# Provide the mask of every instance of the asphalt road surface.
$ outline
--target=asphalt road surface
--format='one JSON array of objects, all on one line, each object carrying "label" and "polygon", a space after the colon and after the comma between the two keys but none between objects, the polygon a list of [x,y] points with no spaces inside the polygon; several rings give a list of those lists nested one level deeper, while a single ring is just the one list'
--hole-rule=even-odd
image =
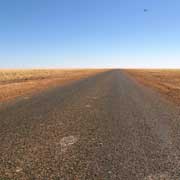
[{"label": "asphalt road surface", "polygon": [[83,80],[77,81],[67,86],[56,88],[32,97],[25,97],[6,106],[1,106],[0,111],[0,180],[94,180],[161,180],[180,180],[180,117],[179,108],[175,106],[166,100],[159,94],[139,84],[123,72],[119,70],[111,70]]}]

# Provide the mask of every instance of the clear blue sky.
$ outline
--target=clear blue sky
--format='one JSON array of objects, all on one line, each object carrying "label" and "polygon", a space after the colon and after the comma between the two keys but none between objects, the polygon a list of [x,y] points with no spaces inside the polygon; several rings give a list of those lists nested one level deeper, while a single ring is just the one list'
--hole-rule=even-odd
[{"label": "clear blue sky", "polygon": [[[0,67],[5,68],[58,67],[58,68],[65,67],[171,67],[180,68],[180,0],[0,0]],[[144,8],[148,8],[148,12],[144,12]]]}]

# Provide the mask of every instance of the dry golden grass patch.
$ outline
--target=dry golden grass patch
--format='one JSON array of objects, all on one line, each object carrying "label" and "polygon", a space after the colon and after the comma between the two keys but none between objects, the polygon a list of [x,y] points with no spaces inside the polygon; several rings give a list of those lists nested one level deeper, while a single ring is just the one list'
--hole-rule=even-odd
[{"label": "dry golden grass patch", "polygon": [[180,104],[180,70],[178,69],[130,69],[125,71],[127,72],[127,73],[133,77],[134,77],[141,83],[145,85],[147,85],[157,90],[163,94],[166,95],[167,98],[171,100],[177,104]]},{"label": "dry golden grass patch", "polygon": [[63,78],[72,76],[87,75],[90,73],[97,72],[101,70],[83,69],[77,69],[73,70],[61,69],[62,70],[56,69],[23,69],[19,70],[13,69],[15,70],[8,69],[6,70],[0,70],[0,81],[1,85],[3,83],[17,82],[31,80],[35,80],[53,78]]},{"label": "dry golden grass patch", "polygon": [[30,95],[35,92],[60,85],[68,84],[69,83],[73,81],[89,77],[98,73],[106,71],[107,70],[101,69],[77,69],[73,70],[61,69],[38,69],[24,70],[26,69],[20,70],[14,70],[8,69],[10,70],[0,70],[0,102],[12,99],[21,96],[26,95]]}]

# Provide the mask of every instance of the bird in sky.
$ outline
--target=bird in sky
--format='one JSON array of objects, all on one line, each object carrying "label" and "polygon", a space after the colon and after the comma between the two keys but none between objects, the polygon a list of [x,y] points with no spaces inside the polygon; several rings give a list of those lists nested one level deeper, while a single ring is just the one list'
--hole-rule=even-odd
[{"label": "bird in sky", "polygon": [[144,9],[144,12],[148,12],[148,9]]}]

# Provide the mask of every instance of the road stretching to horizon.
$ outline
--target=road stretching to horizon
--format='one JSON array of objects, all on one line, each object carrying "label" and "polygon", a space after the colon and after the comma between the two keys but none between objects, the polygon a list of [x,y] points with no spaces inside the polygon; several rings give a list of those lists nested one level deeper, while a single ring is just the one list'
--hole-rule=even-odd
[{"label": "road stretching to horizon", "polygon": [[79,80],[68,85],[55,88],[31,97],[25,97],[17,101],[0,108],[0,179],[17,180],[82,180],[89,179],[110,180],[180,180],[180,113],[179,108],[167,101],[159,94],[150,89],[139,84],[124,72],[120,70],[111,70],[88,78],[84,80]]}]

